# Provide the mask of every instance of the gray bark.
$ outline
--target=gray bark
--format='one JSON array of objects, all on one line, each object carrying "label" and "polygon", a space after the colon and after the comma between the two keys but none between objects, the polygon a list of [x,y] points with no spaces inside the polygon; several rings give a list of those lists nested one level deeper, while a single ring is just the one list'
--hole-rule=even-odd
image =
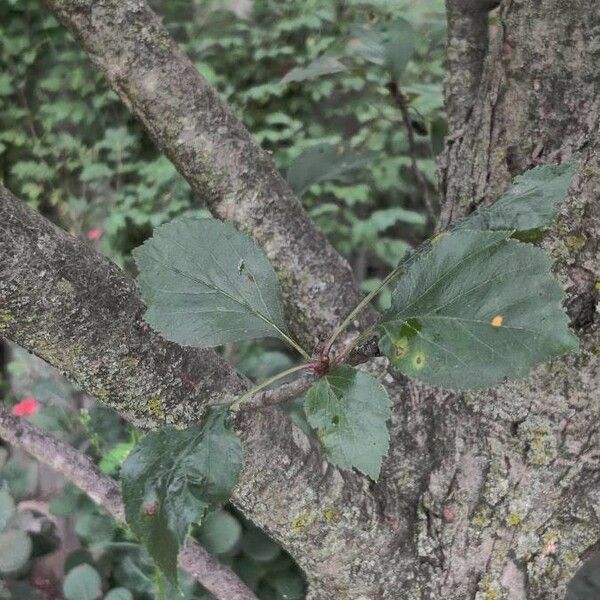
[{"label": "gray bark", "polygon": [[[466,41],[463,60],[450,60],[449,104],[452,128],[441,170],[445,222],[498,197],[513,176],[538,163],[579,158],[581,166],[558,223],[544,243],[557,261],[557,272],[569,293],[568,308],[583,344],[581,352],[540,367],[524,382],[507,384],[487,393],[455,395],[393,377],[381,358],[369,366],[383,378],[393,400],[392,449],[376,486],[356,475],[342,474],[325,463],[317,449],[273,409],[238,416],[246,448],[244,477],[234,496],[237,504],[288,549],[304,569],[311,584],[310,599],[535,600],[559,599],[587,549],[600,539],[599,423],[600,415],[599,319],[595,307],[598,298],[600,217],[598,201],[600,154],[598,149],[600,8],[594,0],[505,0],[490,48]],[[108,74],[111,83],[142,120],[198,192],[203,191],[216,214],[246,227],[266,248],[284,280],[289,309],[297,329],[305,327],[313,341],[351,306],[355,288],[343,263],[326,252],[296,252],[304,246],[323,249],[322,241],[276,176],[272,164],[259,153],[203,81],[193,74],[142,2],[70,2],[48,0],[66,24],[76,29],[93,58]],[[72,324],[95,330],[92,318],[83,325],[74,307],[72,291],[53,286],[55,318],[46,323],[36,292],[46,291],[41,277],[27,279],[31,288],[19,288],[19,270],[10,227],[1,237],[0,271],[9,264],[18,282],[0,288],[0,302],[11,304],[4,332],[77,379],[77,363],[68,357],[78,338],[68,334]],[[179,423],[192,421],[195,413],[177,391],[180,384],[164,364],[166,343],[157,339],[141,348],[162,358],[156,387]],[[124,410],[130,401],[114,382],[121,376],[110,367],[84,379],[93,390],[111,389],[105,400]],[[467,17],[449,7],[450,46],[460,47],[460,37],[472,35],[458,20]],[[80,268],[78,245],[70,258],[83,288],[92,290],[93,264]],[[123,315],[110,329],[115,340],[128,339],[132,317]],[[128,279],[121,286],[134,314],[139,314],[139,300]],[[218,363],[229,391],[241,389],[238,378]],[[48,270],[58,284],[65,263]],[[114,350],[107,335],[101,352],[113,357]],[[204,375],[198,366],[195,383],[204,387]],[[289,212],[290,223],[303,222],[291,231],[284,226]],[[314,293],[323,285],[322,305]],[[459,71],[467,65],[463,87]],[[178,119],[195,114],[191,124]],[[298,272],[308,278],[298,287]],[[90,343],[82,349],[93,358]],[[145,411],[142,420],[156,424]],[[28,238],[40,239],[30,227]],[[138,383],[136,370],[127,376]],[[49,335],[34,334],[36,326]],[[294,251],[287,251],[286,234]],[[180,71],[168,66],[173,59]]]}]

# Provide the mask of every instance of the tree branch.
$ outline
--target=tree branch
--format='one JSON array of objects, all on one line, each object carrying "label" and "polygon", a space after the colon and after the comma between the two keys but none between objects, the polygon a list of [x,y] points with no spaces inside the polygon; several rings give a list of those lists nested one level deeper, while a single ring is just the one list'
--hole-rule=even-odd
[{"label": "tree branch", "polygon": [[151,330],[142,318],[144,307],[137,293],[135,283],[89,244],[69,235],[29,208],[0,185],[0,333],[36,354],[65,373],[90,394],[118,411],[136,425],[144,428],[201,419],[207,405],[232,399],[244,390],[244,380],[212,350],[185,348],[166,341]]},{"label": "tree branch", "polygon": [[277,170],[268,154],[255,143],[246,129],[173,41],[157,16],[143,0],[78,0],[45,0],[46,4],[81,41],[93,62],[102,69],[112,87],[126,104],[141,120],[152,137],[215,215],[230,221],[253,235],[264,248],[281,277],[288,317],[295,335],[312,349],[360,298],[348,264],[332,247],[318,230]]},{"label": "tree branch", "polygon": [[[0,403],[0,438],[27,452],[41,462],[49,466],[83,491],[96,503],[101,506],[118,521],[125,522],[125,513],[122,496],[117,482],[100,471],[90,458],[32,425],[22,418],[14,416]],[[257,600],[256,596],[232,570],[218,561],[196,542],[189,540],[180,553],[179,558],[180,567],[187,572],[220,600]]]},{"label": "tree branch", "polygon": [[[212,351],[180,347],[157,336],[141,319],[143,307],[134,282],[93,249],[90,244],[67,235],[0,186],[0,333],[50,363],[81,388],[121,413],[127,419],[140,427],[156,427],[168,422],[182,427],[198,421],[209,403],[230,401],[246,389],[246,382]],[[232,499],[245,515],[269,533],[290,552],[310,579],[332,591],[346,576],[346,570],[330,569],[330,564],[344,562],[360,564],[369,550],[395,544],[393,531],[383,524],[379,505],[364,476],[336,470],[325,461],[320,447],[296,428],[282,412],[273,407],[258,411],[243,411],[235,417],[235,427],[244,444],[244,468]],[[380,576],[378,564],[370,562],[361,572],[370,585]]]}]

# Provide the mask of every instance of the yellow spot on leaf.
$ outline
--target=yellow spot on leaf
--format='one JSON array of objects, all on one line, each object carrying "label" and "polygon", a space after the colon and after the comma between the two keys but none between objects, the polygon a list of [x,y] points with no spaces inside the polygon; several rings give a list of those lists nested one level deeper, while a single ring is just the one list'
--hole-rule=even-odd
[{"label": "yellow spot on leaf", "polygon": [[395,347],[395,354],[396,358],[401,359],[405,357],[408,351],[408,340],[406,337],[402,337],[396,342]]},{"label": "yellow spot on leaf", "polygon": [[503,322],[503,318],[501,315],[497,315],[492,318],[490,322],[493,327],[498,327],[502,326]]},{"label": "yellow spot on leaf", "polygon": [[418,369],[422,369],[425,363],[425,358],[426,360],[425,354],[422,352],[417,352],[414,356],[412,360],[412,361],[414,368]]}]

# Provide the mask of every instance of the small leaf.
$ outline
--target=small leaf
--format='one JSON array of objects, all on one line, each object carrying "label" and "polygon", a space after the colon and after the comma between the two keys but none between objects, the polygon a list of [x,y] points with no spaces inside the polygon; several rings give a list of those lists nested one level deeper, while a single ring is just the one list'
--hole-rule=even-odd
[{"label": "small leaf", "polygon": [[577,348],[577,340],[568,327],[568,319],[561,305],[564,298],[562,287],[551,273],[551,261],[543,251],[533,246],[508,239],[511,232],[465,231],[447,233],[432,243],[428,250],[413,255],[392,294],[392,305],[381,324],[380,348],[396,368],[406,375],[432,384],[455,389],[486,388],[506,378],[524,377],[533,365]]},{"label": "small leaf", "polygon": [[383,458],[388,451],[389,435],[386,422],[390,417],[390,402],[385,388],[372,376],[362,371],[346,366],[340,366],[331,371],[312,385],[305,398],[305,410],[309,424],[315,429],[330,461],[342,468],[349,469],[356,468],[376,481],[379,475]]},{"label": "small leaf", "polygon": [[4,530],[8,525],[15,513],[15,503],[6,485],[4,485],[0,490],[0,532]]},{"label": "small leaf", "polygon": [[237,481],[241,468],[241,442],[226,426],[227,410],[213,408],[204,424],[184,430],[167,428],[148,434],[130,454],[123,464],[121,471],[123,492],[127,521],[146,546],[156,563],[170,580],[176,580],[177,571],[176,564],[178,551],[185,539],[191,523],[201,520],[207,511],[228,499]]},{"label": "small leaf", "polygon": [[138,279],[143,297],[148,307],[145,318],[149,324],[166,338],[180,344],[204,347],[220,345],[229,342],[272,336],[284,338],[286,328],[277,277],[266,256],[253,240],[230,225],[213,219],[191,219],[187,218],[166,224],[155,229],[154,236],[133,252],[140,273]]},{"label": "small leaf", "polygon": [[576,163],[565,163],[558,165],[542,165],[529,170],[514,179],[512,186],[490,207],[483,207],[453,224],[452,229],[457,230],[471,229],[476,230],[507,230],[521,232],[541,228],[545,228],[551,224],[557,213],[559,204],[565,197],[577,167]]},{"label": "small leaf", "polygon": [[287,172],[287,182],[296,194],[301,195],[312,185],[323,180],[338,180],[357,170],[365,167],[371,160],[373,155],[369,153],[360,154],[349,151],[339,152],[336,146],[329,144],[321,144],[311,147],[302,152],[290,165]]},{"label": "small leaf", "polygon": [[349,42],[349,48],[354,52],[369,62],[380,65],[386,65],[394,82],[400,83],[407,65],[414,53],[416,41],[416,35],[410,23],[401,17],[392,22],[376,26],[372,28],[360,27],[354,29],[353,36]]},{"label": "small leaf", "polygon": [[102,592],[101,587],[102,582],[99,574],[94,568],[87,564],[82,564],[69,571],[63,583],[63,592],[66,600],[96,600],[100,597]]},{"label": "small leaf", "polygon": [[116,527],[114,520],[107,514],[100,514],[94,513],[80,515],[77,520],[75,527],[75,531],[81,538],[89,543],[98,543],[111,540],[114,534]]},{"label": "small leaf", "polygon": [[242,548],[245,554],[252,559],[258,562],[272,562],[281,552],[281,548],[264,533],[260,529],[251,526],[244,534],[242,542]]},{"label": "small leaf", "polygon": [[323,56],[316,59],[304,67],[297,67],[290,70],[281,80],[282,84],[294,82],[299,82],[316,79],[322,76],[341,72],[346,70],[345,65],[335,58],[330,56]]},{"label": "small leaf", "polygon": [[0,533],[0,574],[4,574],[8,575],[13,574],[24,566],[25,566],[31,554],[33,548],[31,539],[27,533],[19,529],[10,529]]},{"label": "small leaf", "polygon": [[121,587],[118,588],[114,588],[108,592],[108,593],[104,598],[104,600],[133,600],[133,595],[128,589]]},{"label": "small leaf", "polygon": [[219,509],[212,512],[205,518],[198,533],[198,540],[205,549],[212,554],[225,554],[232,551],[238,543],[242,534],[242,529],[240,523],[234,516],[223,510]]},{"label": "small leaf", "polygon": [[387,65],[395,82],[400,82],[408,63],[414,54],[416,42],[416,35],[410,23],[404,19],[399,18],[393,22],[387,33],[384,45],[384,52]]}]

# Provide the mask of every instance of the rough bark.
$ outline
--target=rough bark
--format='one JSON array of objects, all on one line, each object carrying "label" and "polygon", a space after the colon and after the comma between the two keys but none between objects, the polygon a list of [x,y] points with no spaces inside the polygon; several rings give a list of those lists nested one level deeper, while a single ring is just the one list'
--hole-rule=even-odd
[{"label": "rough bark", "polygon": [[445,417],[446,425],[457,425],[428,480],[419,511],[424,520],[419,540],[427,597],[525,600],[563,599],[565,585],[587,549],[600,538],[598,510],[600,496],[598,427],[600,419],[599,319],[596,310],[600,272],[598,239],[600,232],[598,118],[600,79],[594,66],[599,58],[600,7],[595,1],[511,0],[504,2],[498,26],[483,69],[481,82],[469,102],[474,107],[465,121],[459,110],[454,116],[443,174],[446,222],[496,198],[514,176],[539,163],[580,159],[580,169],[558,222],[544,244],[556,260],[558,274],[569,292],[568,310],[582,341],[582,352],[539,368],[526,382],[502,386],[492,393],[464,396]]}]

